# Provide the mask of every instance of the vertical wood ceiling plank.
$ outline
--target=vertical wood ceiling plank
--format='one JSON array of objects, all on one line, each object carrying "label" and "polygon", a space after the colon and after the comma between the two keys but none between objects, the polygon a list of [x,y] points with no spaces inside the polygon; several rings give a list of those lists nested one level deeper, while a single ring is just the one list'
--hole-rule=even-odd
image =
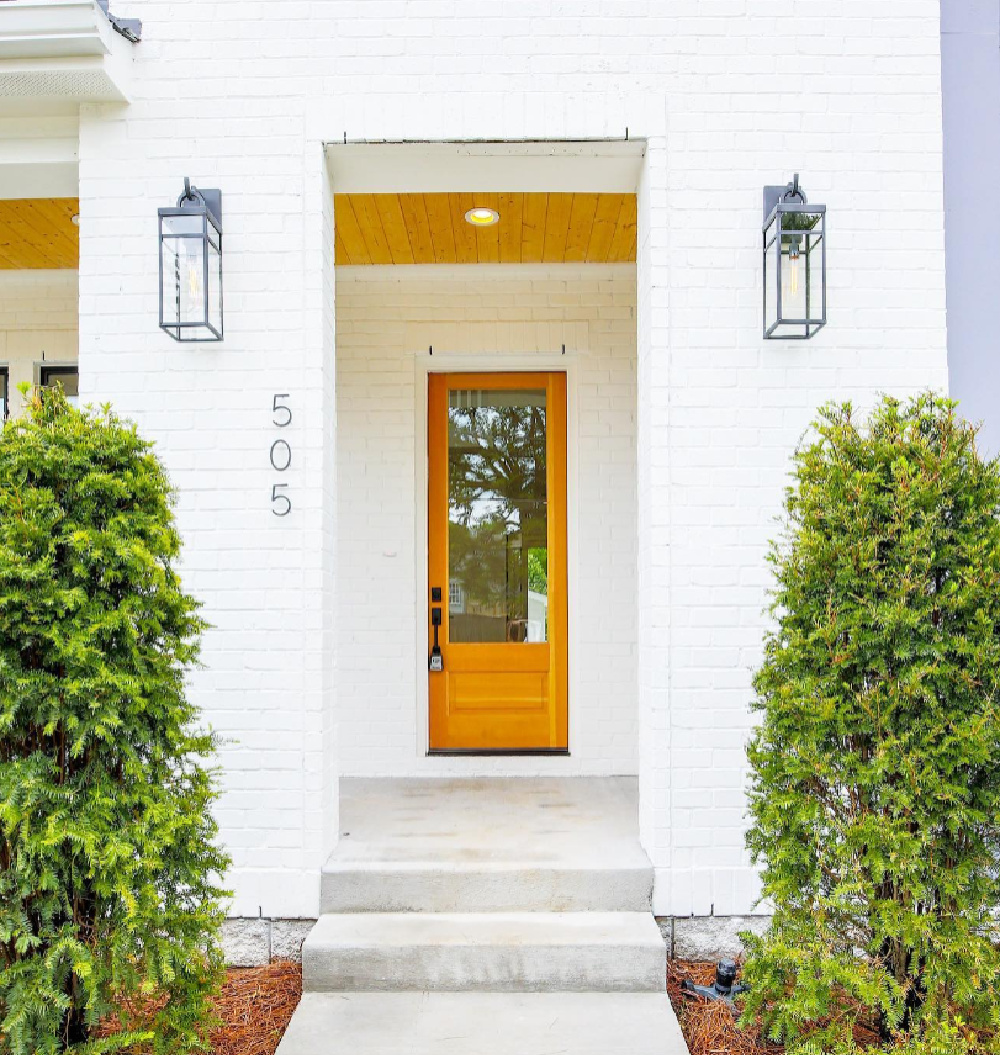
[{"label": "vertical wood ceiling plank", "polygon": [[573,197],[564,257],[566,263],[579,263],[585,261],[598,203],[598,195],[594,193],[576,193]]},{"label": "vertical wood ceiling plank", "polygon": [[478,249],[475,230],[464,218],[464,213],[475,205],[474,195],[465,193],[450,193],[448,196],[455,243],[456,263],[476,263],[478,259]]},{"label": "vertical wood ceiling plank", "polygon": [[569,193],[550,193],[546,218],[542,261],[546,263],[560,263],[564,262],[569,223],[571,212],[573,195]]},{"label": "vertical wood ceiling plank", "polygon": [[350,199],[361,230],[365,245],[373,264],[392,264],[392,257],[373,194],[351,194]]},{"label": "vertical wood ceiling plank", "polygon": [[499,231],[500,263],[521,263],[522,217],[523,195],[519,192],[513,193],[503,193],[498,196],[498,210],[500,214]]},{"label": "vertical wood ceiling plank", "polygon": [[620,212],[607,262],[627,262],[635,259],[633,247],[636,239],[636,198],[634,194],[626,194]]},{"label": "vertical wood ceiling plank", "polygon": [[9,247],[5,246],[2,241],[2,235],[0,235],[0,270],[13,270],[18,269],[19,265],[13,255],[11,255]]},{"label": "vertical wood ceiling plank", "polygon": [[351,199],[351,195],[337,194],[334,198],[334,216],[335,230],[341,237],[350,265],[364,265],[372,263]]},{"label": "vertical wood ceiling plank", "polygon": [[[636,256],[636,202],[634,193],[483,193],[389,194],[334,195],[337,264],[483,263],[632,262]],[[79,235],[75,228],[47,233],[47,225],[39,217],[43,212],[58,229],[57,213],[73,207],[69,200],[34,209],[9,210],[20,236],[34,229],[31,263],[20,266],[51,267],[50,259],[79,256],[73,237]],[[498,225],[478,228],[464,220],[466,210],[475,207],[493,208],[501,215]],[[6,267],[17,239],[10,238],[10,233],[0,258],[0,268]]]},{"label": "vertical wood ceiling plank", "polygon": [[393,264],[414,264],[414,258],[398,194],[391,193],[373,195],[382,226],[390,252]]},{"label": "vertical wood ceiling plank", "polygon": [[42,210],[41,203],[34,199],[9,200],[8,223],[19,232],[25,243],[41,254],[51,268],[55,257],[54,246],[54,238],[50,228],[51,221],[47,220]]},{"label": "vertical wood ceiling plank", "polygon": [[10,200],[3,203],[4,207],[0,216],[0,249],[6,257],[14,261],[14,269],[49,269],[53,267],[47,246],[38,243],[34,229],[23,220],[21,203],[16,200]]},{"label": "vertical wood ceiling plank", "polygon": [[334,260],[336,266],[342,266],[351,263],[350,257],[342,239],[342,233],[340,227],[335,224],[335,232],[334,236],[335,244],[335,255]]},{"label": "vertical wood ceiling plank", "polygon": [[[482,227],[474,227],[477,245],[477,258],[479,263],[496,263],[500,262],[499,237],[499,223],[490,226]],[[497,193],[477,193],[473,196],[476,207],[488,208],[498,212],[499,201]]]},{"label": "vertical wood ceiling plank", "polygon": [[455,242],[452,224],[449,195],[445,193],[430,193],[422,196],[428,220],[434,251],[434,262],[440,264],[450,264],[455,262],[456,258]]},{"label": "vertical wood ceiling plank", "polygon": [[78,211],[79,205],[78,199],[52,198],[47,199],[31,199],[24,202],[25,207],[23,214],[25,220],[38,234],[38,244],[48,246],[48,254],[54,268],[79,268],[79,229],[71,220]]},{"label": "vertical wood ceiling plank", "polygon": [[55,266],[50,239],[42,235],[37,229],[38,220],[32,223],[33,204],[31,199],[7,200],[4,221],[4,225],[9,232],[11,241],[11,249],[15,251],[19,248],[26,261],[33,261],[31,266],[50,269]]},{"label": "vertical wood ceiling plank", "polygon": [[79,230],[72,222],[72,217],[78,212],[79,202],[77,198],[50,198],[46,199],[15,199],[0,201],[0,238],[4,246],[3,260],[0,265],[3,269],[43,268],[48,269],[76,269],[79,265]]},{"label": "vertical wood ceiling plank", "polygon": [[399,194],[400,205],[407,231],[414,264],[431,264],[435,262],[434,245],[423,195],[411,193]]},{"label": "vertical wood ceiling plank", "polygon": [[598,202],[586,255],[586,263],[603,263],[607,262],[624,197],[620,194],[603,193],[598,195]]},{"label": "vertical wood ceiling plank", "polygon": [[542,262],[549,194],[541,193],[524,193],[522,204],[521,263],[538,263]]}]

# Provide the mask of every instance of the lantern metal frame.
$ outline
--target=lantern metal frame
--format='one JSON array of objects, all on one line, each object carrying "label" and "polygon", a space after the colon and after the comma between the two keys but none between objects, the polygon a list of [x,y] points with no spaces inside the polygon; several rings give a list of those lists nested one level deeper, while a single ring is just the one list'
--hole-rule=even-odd
[{"label": "lantern metal frame", "polygon": [[[217,342],[223,340],[224,319],[223,302],[222,221],[222,197],[220,189],[200,189],[192,185],[189,178],[185,177],[184,190],[174,207],[166,207],[158,209],[159,227],[159,326],[175,340],[185,343]],[[169,232],[166,237],[173,240],[199,240],[201,244],[203,319],[190,321],[165,321],[164,314],[165,300],[163,259],[164,253],[164,219],[201,217],[201,230],[183,233]],[[217,244],[218,260],[218,328],[210,321],[209,300],[209,246],[212,242],[213,233]],[[183,331],[206,331],[210,331],[208,336],[197,335],[187,336]]]},{"label": "lantern metal frame", "polygon": [[[799,174],[795,173],[792,181],[783,186],[764,186],[763,259],[763,338],[775,340],[807,340],[814,336],[827,323],[826,204],[810,204],[799,183]],[[795,235],[807,242],[804,257],[805,283],[805,318],[782,318],[782,264],[784,239]],[[768,251],[775,245],[775,321],[768,327]],[[812,254],[819,249],[819,285],[820,311],[814,314],[811,308]],[[817,224],[809,228],[784,226],[784,218],[797,215],[818,216]],[[780,327],[801,327],[803,332],[777,332]]]}]

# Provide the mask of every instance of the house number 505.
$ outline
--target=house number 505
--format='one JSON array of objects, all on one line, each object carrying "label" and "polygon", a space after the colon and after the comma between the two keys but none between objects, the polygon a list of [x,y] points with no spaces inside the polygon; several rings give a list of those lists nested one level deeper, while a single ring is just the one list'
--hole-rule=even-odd
[{"label": "house number 505", "polygon": [[[277,438],[271,445],[269,458],[272,468],[279,473],[285,472],[291,466],[292,454],[290,444],[283,438]],[[288,393],[274,394],[272,406],[274,426],[280,429],[287,427],[292,422],[292,412],[286,401],[291,397]],[[282,493],[289,485],[283,482],[273,483],[271,496],[272,514],[282,517],[289,515],[292,507],[288,494]]]}]

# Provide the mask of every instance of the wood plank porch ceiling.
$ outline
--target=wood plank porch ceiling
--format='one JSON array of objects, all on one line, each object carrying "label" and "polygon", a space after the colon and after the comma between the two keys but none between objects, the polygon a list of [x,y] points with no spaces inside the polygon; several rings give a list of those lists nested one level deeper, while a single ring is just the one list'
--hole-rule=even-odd
[{"label": "wood plank porch ceiling", "polygon": [[[636,257],[636,200],[634,194],[594,193],[531,193],[334,194],[335,258],[336,265],[495,263],[606,263],[634,262]],[[474,227],[464,219],[466,211],[474,207],[492,208],[501,215],[498,223],[490,227]]]},{"label": "wood plank porch ceiling", "polygon": [[79,200],[75,198],[40,198],[36,199],[0,199],[0,270],[29,269],[76,269],[79,265],[79,229],[72,221],[72,217],[79,212]]}]

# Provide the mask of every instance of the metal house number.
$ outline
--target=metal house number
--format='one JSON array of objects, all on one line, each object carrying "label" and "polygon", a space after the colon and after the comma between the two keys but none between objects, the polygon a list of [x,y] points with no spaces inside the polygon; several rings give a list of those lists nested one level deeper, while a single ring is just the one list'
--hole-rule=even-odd
[{"label": "metal house number", "polygon": [[[289,443],[283,438],[278,438],[270,445],[270,463],[275,472],[284,473],[291,465],[292,453]],[[286,428],[292,422],[292,411],[285,401],[290,398],[290,393],[278,393],[273,396],[272,409],[274,426],[280,429]],[[275,516],[283,517],[289,514],[292,507],[290,499],[287,494],[281,492],[289,486],[286,482],[273,483],[271,496],[272,512]]]}]

